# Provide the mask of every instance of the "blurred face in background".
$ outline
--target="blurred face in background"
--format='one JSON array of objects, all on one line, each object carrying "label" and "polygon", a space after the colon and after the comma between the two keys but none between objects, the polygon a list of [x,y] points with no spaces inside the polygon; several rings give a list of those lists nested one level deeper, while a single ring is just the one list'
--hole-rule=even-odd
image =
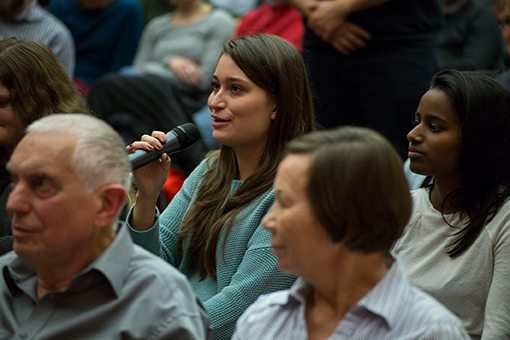
[{"label": "blurred face in background", "polygon": [[502,15],[502,20],[501,18],[503,32],[502,30],[503,39],[507,48],[507,51],[510,56],[510,1],[506,0],[505,3]]},{"label": "blurred face in background", "polygon": [[0,0],[0,15],[6,17],[14,16],[15,15],[19,13],[24,6],[24,5],[29,4],[29,0]]},{"label": "blurred face in background", "polygon": [[100,9],[105,8],[111,5],[115,0],[74,0],[79,6],[85,9]]},{"label": "blurred face in background", "polygon": [[14,147],[24,134],[24,130],[16,120],[15,117],[14,111],[11,104],[11,97],[9,89],[0,82],[0,154],[0,164],[5,164],[9,155]]}]

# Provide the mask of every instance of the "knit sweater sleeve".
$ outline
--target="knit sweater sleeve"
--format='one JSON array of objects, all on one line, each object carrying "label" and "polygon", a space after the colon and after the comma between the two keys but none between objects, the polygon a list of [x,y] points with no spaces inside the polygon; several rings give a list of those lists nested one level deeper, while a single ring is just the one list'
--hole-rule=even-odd
[{"label": "knit sweater sleeve", "polygon": [[176,267],[178,267],[177,258],[177,244],[178,236],[182,221],[194,197],[202,176],[207,170],[206,160],[204,160],[192,173],[184,182],[181,189],[166,208],[162,214],[156,213],[156,219],[153,227],[145,231],[140,232],[132,228],[129,222],[134,205],[130,210],[126,219],[126,223],[129,228],[133,241],[137,244],[157,255]]},{"label": "knit sweater sleeve", "polygon": [[[248,248],[244,254],[235,274],[231,278],[230,284],[226,286],[217,294],[203,303],[213,326],[213,339],[230,339],[234,331],[236,322],[242,314],[260,295],[289,288],[295,280],[294,276],[282,273],[277,266],[277,258],[272,252],[272,247],[270,243],[271,237],[270,232],[262,227],[259,219],[258,225],[248,244]],[[261,205],[266,204],[266,213],[271,209],[275,194],[270,194]]]}]

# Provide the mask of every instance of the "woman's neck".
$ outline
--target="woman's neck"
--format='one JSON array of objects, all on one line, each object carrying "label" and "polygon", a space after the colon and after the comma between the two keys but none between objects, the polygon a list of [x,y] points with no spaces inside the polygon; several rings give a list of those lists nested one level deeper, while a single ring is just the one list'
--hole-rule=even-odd
[{"label": "woman's neck", "polygon": [[239,173],[239,178],[238,178],[240,181],[244,181],[250,176],[254,173],[258,165],[260,159],[260,155],[259,157],[243,157],[236,154]]},{"label": "woman's neck", "polygon": [[345,258],[341,260],[335,268],[324,268],[320,273],[316,272],[308,279],[303,277],[313,288],[308,297],[306,303],[306,317],[309,334],[309,338],[325,338],[322,336],[317,336],[321,333],[327,337],[332,333],[340,321],[344,318],[348,311],[358,303],[383,277],[387,272],[388,269],[385,263],[385,256],[383,253],[365,254],[360,254],[349,252],[345,254]]},{"label": "woman's neck", "polygon": [[431,203],[435,209],[445,214],[451,214],[456,212],[461,209],[452,201],[451,193],[458,189],[462,187],[462,180],[459,178],[454,179],[450,178],[449,179],[441,178],[434,178],[434,182],[430,192],[429,197]]},{"label": "woman's neck", "polygon": [[199,20],[211,11],[212,7],[210,4],[205,3],[202,1],[197,1],[186,5],[182,5],[176,8],[172,16],[171,21],[173,25],[183,25],[191,23]]},{"label": "woman's neck", "polygon": [[239,172],[239,180],[244,181],[250,176],[254,173],[259,164],[265,145],[261,148],[241,149],[234,149]]}]

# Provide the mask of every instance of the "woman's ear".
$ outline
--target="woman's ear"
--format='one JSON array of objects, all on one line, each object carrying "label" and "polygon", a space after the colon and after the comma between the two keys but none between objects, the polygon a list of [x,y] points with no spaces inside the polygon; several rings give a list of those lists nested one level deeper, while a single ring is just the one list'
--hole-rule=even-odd
[{"label": "woman's ear", "polygon": [[274,104],[271,116],[271,120],[272,120],[276,119],[277,115],[277,104],[275,99]]}]

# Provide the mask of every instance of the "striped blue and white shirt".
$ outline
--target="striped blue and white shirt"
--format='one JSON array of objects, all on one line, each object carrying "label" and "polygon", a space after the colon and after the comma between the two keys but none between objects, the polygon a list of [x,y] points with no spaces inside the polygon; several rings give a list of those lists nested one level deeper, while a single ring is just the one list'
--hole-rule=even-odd
[{"label": "striped blue and white shirt", "polygon": [[[455,315],[430,296],[415,287],[411,286],[408,280],[397,261],[394,261],[387,273],[354,307],[350,309],[329,339],[332,340],[349,339],[369,340],[378,339],[397,340],[395,339],[422,340],[457,340],[470,339],[468,334]],[[305,316],[305,300],[312,287],[299,277],[290,289],[262,296],[252,305],[245,312],[238,321],[233,340],[248,339],[282,339],[303,340],[308,339]]]},{"label": "striped blue and white shirt", "polygon": [[50,13],[40,7],[37,0],[33,0],[32,2],[23,12],[11,19],[7,19],[0,17],[0,40],[13,37],[29,39],[39,41],[48,47],[63,66],[67,74],[72,78],[74,74],[75,62],[75,48],[73,38],[68,28],[59,20]]}]

